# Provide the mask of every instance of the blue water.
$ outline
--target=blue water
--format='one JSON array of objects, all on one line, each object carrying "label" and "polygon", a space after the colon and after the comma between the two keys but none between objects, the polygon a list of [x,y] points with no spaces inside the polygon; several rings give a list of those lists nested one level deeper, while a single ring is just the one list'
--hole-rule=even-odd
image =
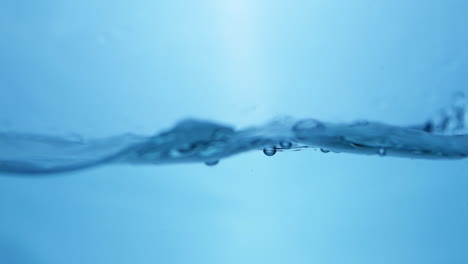
[{"label": "blue water", "polygon": [[453,104],[441,110],[438,115],[420,125],[401,127],[366,121],[359,121],[349,124],[340,124],[326,123],[313,119],[296,120],[292,118],[282,118],[265,125],[246,129],[236,130],[232,127],[211,122],[195,120],[184,120],[168,131],[152,136],[140,136],[130,134],[95,140],[85,140],[81,138],[70,139],[50,136],[14,133],[0,133],[0,172],[18,174],[42,174],[64,172],[114,163],[149,164],[157,164],[191,162],[204,162],[208,165],[215,165],[222,159],[235,154],[257,149],[263,150],[265,155],[272,156],[278,151],[293,150],[300,150],[304,148],[316,148],[325,153],[332,151],[336,153],[341,152],[385,156],[396,156],[412,158],[437,159],[459,159],[468,157],[468,136],[465,122],[468,105],[464,93],[455,94]]},{"label": "blue water", "polygon": [[302,0],[201,0],[197,1],[101,0],[64,1],[0,0],[0,263],[77,263],[242,263],[409,264],[468,263],[468,178],[466,101],[468,77],[467,1],[455,0],[440,1]]}]

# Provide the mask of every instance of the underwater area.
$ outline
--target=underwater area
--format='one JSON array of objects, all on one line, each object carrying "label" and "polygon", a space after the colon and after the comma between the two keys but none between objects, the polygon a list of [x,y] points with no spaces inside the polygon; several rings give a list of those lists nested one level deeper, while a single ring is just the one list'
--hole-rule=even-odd
[{"label": "underwater area", "polygon": [[421,263],[468,264],[468,15],[468,2],[457,0],[440,1],[300,0],[204,0],[196,1],[102,0],[64,1],[2,0],[0,4],[0,264],[33,263],[324,263],[328,264]]}]

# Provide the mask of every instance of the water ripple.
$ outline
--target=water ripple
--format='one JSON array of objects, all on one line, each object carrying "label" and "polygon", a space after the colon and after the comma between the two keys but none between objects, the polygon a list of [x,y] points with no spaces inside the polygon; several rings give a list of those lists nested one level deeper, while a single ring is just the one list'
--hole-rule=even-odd
[{"label": "water ripple", "polygon": [[285,118],[260,126],[237,130],[229,126],[208,121],[191,119],[180,122],[171,129],[152,136],[142,136],[130,134],[101,139],[90,140],[20,133],[4,132],[0,133],[0,174],[44,174],[64,172],[102,165],[119,163],[136,164],[161,164],[199,162],[213,167],[222,159],[247,151],[258,150],[271,157],[278,152],[308,148],[320,149],[322,153],[346,153],[428,159],[460,159],[468,156],[468,136],[466,124],[467,98],[460,93],[453,104],[439,112],[435,117],[420,125],[406,127],[390,125],[378,122],[364,121],[349,123],[331,123],[310,119],[301,119]]}]

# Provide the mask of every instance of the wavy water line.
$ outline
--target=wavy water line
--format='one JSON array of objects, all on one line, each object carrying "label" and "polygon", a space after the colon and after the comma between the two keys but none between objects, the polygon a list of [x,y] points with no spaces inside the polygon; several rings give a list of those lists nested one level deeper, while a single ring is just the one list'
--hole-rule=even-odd
[{"label": "wavy water line", "polygon": [[238,130],[229,126],[207,121],[189,119],[180,122],[171,129],[153,136],[143,136],[128,134],[109,138],[92,140],[72,139],[50,136],[8,132],[0,133],[0,174],[47,174],[71,171],[102,165],[119,163],[136,164],[163,164],[197,162],[204,162],[208,165],[215,165],[220,160],[246,151],[261,150],[268,156],[274,155],[277,151],[298,150],[305,148],[316,148],[325,153],[329,152],[444,160],[449,159],[460,159],[468,157],[468,134],[466,130],[466,97],[461,94],[456,97],[455,103],[439,112],[437,116],[420,125],[407,127],[394,126],[377,122],[361,121],[346,124],[322,122],[314,119],[304,119],[282,118],[261,126]]}]

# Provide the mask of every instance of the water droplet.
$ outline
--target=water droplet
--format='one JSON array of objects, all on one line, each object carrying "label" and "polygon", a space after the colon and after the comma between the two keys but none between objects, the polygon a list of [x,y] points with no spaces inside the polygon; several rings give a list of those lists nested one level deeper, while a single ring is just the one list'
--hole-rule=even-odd
[{"label": "water droplet", "polygon": [[385,148],[381,148],[378,150],[378,154],[381,156],[385,156],[387,152]]},{"label": "water droplet", "polygon": [[292,143],[287,141],[283,142],[280,142],[280,144],[281,148],[286,149],[290,149],[292,147]]},{"label": "water droplet", "polygon": [[330,151],[330,150],[322,148],[320,148],[320,151],[323,153],[329,153]]},{"label": "water droplet", "polygon": [[219,160],[215,160],[211,161],[205,161],[205,164],[208,166],[214,166],[218,164],[219,162]]},{"label": "water droplet", "polygon": [[266,156],[271,156],[275,155],[277,151],[276,148],[277,147],[267,147],[269,148],[265,148],[264,147],[263,152]]}]

